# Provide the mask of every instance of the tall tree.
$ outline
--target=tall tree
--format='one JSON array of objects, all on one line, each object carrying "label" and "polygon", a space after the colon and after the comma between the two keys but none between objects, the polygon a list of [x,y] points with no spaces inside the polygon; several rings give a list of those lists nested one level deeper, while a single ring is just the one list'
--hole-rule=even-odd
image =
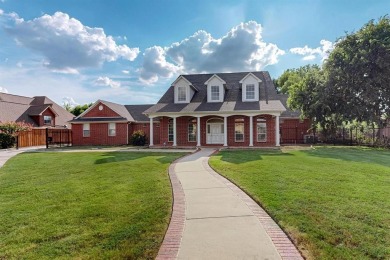
[{"label": "tall tree", "polygon": [[289,95],[288,102],[289,109],[298,110],[301,112],[301,117],[311,119],[313,129],[319,124],[324,130],[334,126],[340,119],[330,108],[331,101],[326,94],[326,79],[323,70],[317,65],[307,65],[299,68],[286,70],[277,80],[277,84],[281,90],[281,92]]},{"label": "tall tree", "polygon": [[376,22],[372,20],[363,26],[359,31],[347,34],[337,42],[335,48],[331,53],[324,67],[328,81],[327,86],[327,94],[331,96],[333,100],[332,110],[337,109],[344,118],[350,121],[355,119],[361,122],[366,121],[374,124],[383,125],[390,113],[390,19],[386,16],[381,18]]}]

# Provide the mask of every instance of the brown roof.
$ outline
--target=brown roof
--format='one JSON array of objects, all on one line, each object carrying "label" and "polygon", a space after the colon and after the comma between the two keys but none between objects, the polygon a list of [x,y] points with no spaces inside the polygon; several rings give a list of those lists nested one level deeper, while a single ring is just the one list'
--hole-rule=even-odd
[{"label": "brown roof", "polygon": [[[139,105],[123,105],[103,100],[98,100],[87,110],[79,116],[69,122],[74,123],[90,122],[113,121],[117,121],[138,122],[148,122],[149,118],[143,114],[144,111],[154,105],[149,104]],[[121,117],[87,117],[89,118],[82,117],[86,114],[94,107],[100,103],[104,104],[119,115]]]},{"label": "brown roof", "polygon": [[68,125],[68,121],[72,119],[74,116],[56,103],[48,98],[44,96],[31,97],[27,97],[3,93],[0,93],[0,122],[11,121],[20,122],[24,122],[32,124],[33,126],[37,126],[36,122],[32,118],[31,116],[41,115],[46,109],[50,108],[56,115],[56,125],[62,126],[64,125]]}]

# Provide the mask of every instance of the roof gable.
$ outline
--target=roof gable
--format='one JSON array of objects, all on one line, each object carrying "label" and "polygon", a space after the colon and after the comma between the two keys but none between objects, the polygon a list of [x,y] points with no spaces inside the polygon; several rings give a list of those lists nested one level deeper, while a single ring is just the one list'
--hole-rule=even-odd
[{"label": "roof gable", "polygon": [[257,77],[251,72],[249,72],[246,76],[239,81],[240,85],[241,84],[250,76],[251,76],[259,83],[263,81]]},{"label": "roof gable", "polygon": [[226,84],[227,83],[216,74],[212,74],[214,75],[212,76],[203,84],[207,85],[215,78],[219,80],[222,84]]}]

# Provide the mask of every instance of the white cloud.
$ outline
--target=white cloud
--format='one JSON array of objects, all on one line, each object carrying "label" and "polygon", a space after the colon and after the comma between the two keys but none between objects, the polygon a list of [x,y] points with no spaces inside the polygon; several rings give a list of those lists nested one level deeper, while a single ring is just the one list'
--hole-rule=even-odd
[{"label": "white cloud", "polygon": [[316,48],[311,48],[306,45],[303,47],[290,48],[290,53],[297,54],[305,57],[301,58],[304,60],[313,60],[317,58],[317,57],[321,58],[322,61],[328,58],[329,54],[333,49],[335,44],[331,42],[326,40],[321,40],[320,43],[321,46]]},{"label": "white cloud", "polygon": [[151,84],[157,81],[159,77],[163,77],[168,78],[173,76],[173,74],[177,72],[180,68],[171,63],[166,61],[166,51],[162,47],[158,46],[152,46],[154,47],[147,48],[144,53],[143,65],[140,71],[140,78],[143,83]]},{"label": "white cloud", "polygon": [[100,66],[103,62],[111,62],[121,58],[127,60],[132,61],[139,55],[139,48],[130,48],[126,45],[117,45],[112,36],[107,36],[102,28],[92,28],[84,25],[75,18],[70,18],[68,14],[60,12],[56,12],[53,16],[46,14],[32,20],[25,21],[14,13],[6,14],[14,23],[7,27],[6,31],[13,36],[18,44],[43,55],[46,59],[45,66],[58,72],[73,73],[80,68]]},{"label": "white cloud", "polygon": [[71,107],[76,107],[74,106],[80,105],[71,97],[66,97],[62,98],[62,104],[63,106],[68,105]]},{"label": "white cloud", "polygon": [[8,90],[5,88],[0,86],[0,93],[8,93]]},{"label": "white cloud", "polygon": [[108,86],[112,88],[119,88],[121,85],[121,83],[117,81],[115,81],[107,77],[99,77],[94,81],[94,85],[99,86]]},{"label": "white cloud", "polygon": [[125,74],[129,74],[131,72],[128,70],[122,70],[122,73]]},{"label": "white cloud", "polygon": [[140,80],[149,83],[154,83],[161,77],[165,78],[170,77],[176,73],[229,72],[233,71],[260,70],[269,65],[277,63],[280,56],[286,53],[274,44],[264,42],[261,36],[262,32],[262,26],[253,20],[239,25],[231,29],[227,34],[220,38],[216,39],[208,32],[201,30],[189,37],[168,47],[155,46],[147,49],[144,53],[143,67],[140,70]]}]

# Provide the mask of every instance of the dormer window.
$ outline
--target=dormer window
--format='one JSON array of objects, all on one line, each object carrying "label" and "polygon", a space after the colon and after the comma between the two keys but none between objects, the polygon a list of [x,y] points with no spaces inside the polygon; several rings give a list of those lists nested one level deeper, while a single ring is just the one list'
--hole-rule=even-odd
[{"label": "dormer window", "polygon": [[217,75],[215,74],[209,78],[205,83],[206,86],[207,84],[207,102],[223,102],[224,99],[225,89],[226,82],[221,78]]},{"label": "dormer window", "polygon": [[246,100],[251,100],[255,101],[255,85],[253,84],[247,84],[246,87]]},{"label": "dormer window", "polygon": [[187,98],[186,92],[188,91],[186,90],[187,88],[183,86],[181,86],[177,88],[178,92],[178,99],[177,97],[178,102],[186,102]]},{"label": "dormer window", "polygon": [[259,89],[261,81],[257,76],[252,73],[248,73],[244,78],[239,81],[240,84],[242,84],[242,101],[244,102],[248,102],[259,101]]},{"label": "dormer window", "polygon": [[219,101],[220,99],[220,95],[219,86],[211,86],[211,101]]},{"label": "dormer window", "polygon": [[189,103],[197,90],[192,84],[192,83],[188,81],[185,77],[181,76],[174,82],[173,82],[172,86],[174,86],[174,102],[177,103]]}]

